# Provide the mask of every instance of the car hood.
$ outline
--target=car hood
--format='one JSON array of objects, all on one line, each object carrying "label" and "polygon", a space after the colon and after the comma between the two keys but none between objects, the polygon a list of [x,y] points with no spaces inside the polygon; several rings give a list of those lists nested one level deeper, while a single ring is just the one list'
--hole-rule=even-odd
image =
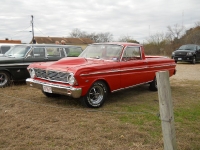
[{"label": "car hood", "polygon": [[174,51],[176,53],[183,52],[187,53],[185,52],[196,52],[193,50],[178,50]]},{"label": "car hood", "polygon": [[38,68],[48,70],[62,71],[66,72],[66,71],[70,72],[74,72],[74,73],[78,71],[89,72],[99,70],[106,70],[110,68],[115,68],[116,65],[116,68],[119,64],[117,62],[104,60],[96,59],[87,59],[80,57],[76,57],[70,58],[72,57],[68,57],[61,59],[55,62],[48,62],[34,63],[29,66],[29,68],[33,67],[34,68]]}]

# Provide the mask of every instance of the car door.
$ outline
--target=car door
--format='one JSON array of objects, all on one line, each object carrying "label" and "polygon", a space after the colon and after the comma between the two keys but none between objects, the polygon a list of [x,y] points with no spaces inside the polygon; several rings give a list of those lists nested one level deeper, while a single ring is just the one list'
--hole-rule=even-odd
[{"label": "car door", "polygon": [[123,54],[120,62],[121,78],[121,84],[122,88],[127,87],[128,87],[139,84],[145,82],[145,80],[144,76],[147,70],[146,62],[142,59],[141,51],[140,47],[133,46],[129,46],[127,47],[126,47]]},{"label": "car door", "polygon": [[32,47],[30,51],[26,54],[26,56],[24,60],[24,62],[28,63],[37,62],[45,62],[47,61],[45,52],[45,48],[43,47]]}]

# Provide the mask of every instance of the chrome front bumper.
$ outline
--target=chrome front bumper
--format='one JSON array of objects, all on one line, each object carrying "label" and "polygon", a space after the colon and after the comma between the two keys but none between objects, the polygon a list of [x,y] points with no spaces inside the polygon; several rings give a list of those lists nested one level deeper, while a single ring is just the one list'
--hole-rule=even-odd
[{"label": "chrome front bumper", "polygon": [[48,83],[35,80],[31,78],[30,78],[26,79],[27,86],[28,85],[30,85],[32,87],[37,88],[41,90],[43,90],[43,86],[46,86],[51,87],[52,93],[53,93],[69,96],[74,98],[78,98],[81,97],[82,89],[83,88],[76,88],[69,86],[65,86],[57,84]]}]

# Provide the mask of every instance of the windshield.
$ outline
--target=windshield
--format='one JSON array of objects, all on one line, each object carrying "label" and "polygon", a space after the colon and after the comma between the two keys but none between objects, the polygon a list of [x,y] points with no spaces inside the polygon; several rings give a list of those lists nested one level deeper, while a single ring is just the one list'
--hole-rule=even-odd
[{"label": "windshield", "polygon": [[10,57],[15,57],[19,58],[20,57],[24,57],[30,48],[30,46],[23,46],[19,45],[21,46],[15,46],[5,53],[5,56]]},{"label": "windshield", "polygon": [[184,45],[180,47],[179,50],[196,50],[196,45]]},{"label": "windshield", "polygon": [[79,57],[90,58],[98,59],[111,60],[119,60],[122,52],[122,46],[116,45],[102,45],[98,44],[96,45],[91,45],[86,48],[79,56]]}]

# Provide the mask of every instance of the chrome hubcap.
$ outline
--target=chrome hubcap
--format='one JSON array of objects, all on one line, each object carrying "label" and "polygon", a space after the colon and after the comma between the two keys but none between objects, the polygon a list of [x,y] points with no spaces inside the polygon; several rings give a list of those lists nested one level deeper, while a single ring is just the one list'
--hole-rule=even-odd
[{"label": "chrome hubcap", "polygon": [[5,85],[7,83],[7,79],[6,74],[2,73],[0,73],[0,85]]},{"label": "chrome hubcap", "polygon": [[94,106],[95,105],[101,104],[99,103],[103,100],[104,92],[104,91],[102,87],[98,85],[96,85],[92,88],[91,89],[87,98],[89,103]]}]

